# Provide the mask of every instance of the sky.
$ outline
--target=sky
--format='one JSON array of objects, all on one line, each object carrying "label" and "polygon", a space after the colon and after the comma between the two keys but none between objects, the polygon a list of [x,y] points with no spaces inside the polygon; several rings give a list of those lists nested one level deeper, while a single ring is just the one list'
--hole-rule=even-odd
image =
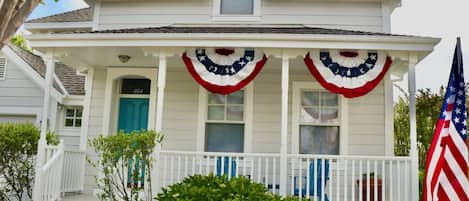
[{"label": "sky", "polygon": [[[469,80],[469,13],[467,10],[469,7],[469,0],[402,0],[402,5],[393,12],[391,20],[392,20],[391,27],[393,33],[410,35],[427,36],[442,38],[442,41],[435,48],[434,52],[417,65],[417,88],[429,88],[435,91],[439,89],[441,85],[446,85],[452,60],[456,38],[459,35],[462,41],[463,57],[467,64],[465,70],[465,74],[466,80]],[[57,3],[52,0],[45,0],[45,4],[38,6],[28,19],[32,19],[81,8],[88,7],[82,0],[61,0]]]}]

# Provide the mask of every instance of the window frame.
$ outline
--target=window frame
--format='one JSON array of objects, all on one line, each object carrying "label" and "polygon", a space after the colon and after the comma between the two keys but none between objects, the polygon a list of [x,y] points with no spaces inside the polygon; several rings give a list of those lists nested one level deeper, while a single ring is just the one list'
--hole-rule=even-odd
[{"label": "window frame", "polygon": [[[81,107],[75,106],[71,106],[73,107],[65,107],[64,110],[63,123],[63,127],[69,129],[78,129],[82,127],[83,123],[83,108]],[[73,117],[71,117],[67,116],[67,110],[74,110],[74,113]],[[68,126],[66,125],[67,119],[72,119],[73,123],[73,125],[72,126]],[[81,124],[78,128],[76,125],[76,122],[78,119],[81,120]],[[77,110],[81,110],[81,117],[77,117]]]},{"label": "window frame", "polygon": [[[244,90],[243,117],[243,121],[225,120],[208,120],[208,96],[209,92],[203,87],[199,87],[199,106],[198,111],[197,146],[197,151],[204,152],[206,145],[206,124],[209,123],[232,124],[244,124],[244,136],[243,153],[250,153],[252,149],[252,133],[253,99],[253,82],[252,82],[242,90]],[[225,101],[225,106],[227,105]]]},{"label": "window frame", "polygon": [[338,122],[334,123],[302,123],[300,115],[302,104],[301,105],[303,91],[324,92],[328,92],[319,83],[303,82],[293,82],[292,101],[292,147],[291,152],[294,154],[300,154],[300,125],[321,126],[339,126],[339,155],[343,155],[348,153],[348,100],[342,96],[338,95]]},{"label": "window frame", "polygon": [[222,0],[213,0],[212,20],[217,21],[260,21],[261,19],[261,1],[263,0],[253,0],[253,14],[222,14],[221,11]]}]

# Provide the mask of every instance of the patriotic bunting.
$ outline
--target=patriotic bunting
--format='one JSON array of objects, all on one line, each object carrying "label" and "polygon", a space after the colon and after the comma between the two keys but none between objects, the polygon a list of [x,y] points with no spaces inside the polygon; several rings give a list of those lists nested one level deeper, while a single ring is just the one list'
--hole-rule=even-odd
[{"label": "patriotic bunting", "polygon": [[328,90],[333,93],[341,94],[348,98],[352,98],[362,96],[368,93],[378,85],[388,70],[392,62],[390,58],[384,52],[378,51],[345,51],[333,50],[325,51],[313,50],[308,53],[304,59],[305,63],[312,74],[321,85]]},{"label": "patriotic bunting", "polygon": [[260,71],[267,60],[267,58],[263,52],[257,50],[240,48],[231,49],[221,48],[198,48],[196,49],[191,49],[185,52],[182,57],[187,69],[196,81],[210,92],[222,94],[228,94],[240,90],[252,81]]}]

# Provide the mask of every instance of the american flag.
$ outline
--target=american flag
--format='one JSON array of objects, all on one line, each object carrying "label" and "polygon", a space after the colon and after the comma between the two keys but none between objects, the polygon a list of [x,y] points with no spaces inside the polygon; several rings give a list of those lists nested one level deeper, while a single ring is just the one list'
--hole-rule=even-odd
[{"label": "american flag", "polygon": [[458,38],[453,60],[450,76],[440,117],[437,123],[432,143],[429,150],[426,163],[426,171],[424,181],[423,201],[469,201],[468,162],[468,149],[466,141],[467,137],[467,125],[466,121],[467,117],[466,106],[465,87],[460,39]]}]

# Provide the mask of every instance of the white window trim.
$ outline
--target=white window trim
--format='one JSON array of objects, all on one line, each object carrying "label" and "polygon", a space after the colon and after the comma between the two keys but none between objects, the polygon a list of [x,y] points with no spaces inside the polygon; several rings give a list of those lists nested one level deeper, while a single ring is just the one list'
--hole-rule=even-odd
[{"label": "white window trim", "polygon": [[261,19],[261,1],[263,0],[253,0],[253,14],[251,15],[226,15],[221,14],[221,0],[213,0],[212,20],[215,21],[260,21]]},{"label": "white window trim", "polygon": [[[64,112],[63,115],[64,115],[62,119],[63,119],[63,128],[68,129],[80,129],[83,124],[83,108],[79,106],[67,106],[64,108]],[[75,110],[74,112],[74,116],[71,118],[67,116],[67,110]],[[66,126],[66,120],[69,119],[73,119],[73,126]],[[77,110],[80,109],[82,110],[82,116],[78,118],[76,116],[76,110]],[[75,124],[77,119],[78,119],[82,120],[81,125],[80,127],[76,127]]]},{"label": "white window trim", "polygon": [[[253,81],[249,85],[244,88],[244,121],[240,123],[244,123],[244,153],[250,153],[252,150],[252,130],[253,108]],[[199,87],[199,101],[198,115],[197,138],[197,148],[196,146],[198,152],[205,152],[205,129],[207,121],[208,105],[208,93],[206,89],[202,87]],[[208,121],[212,123],[217,121]],[[235,120],[231,123],[237,123]],[[223,123],[227,123],[224,120]]]},{"label": "white window trim", "polygon": [[5,61],[5,65],[3,71],[3,77],[0,77],[0,80],[5,80],[6,79],[7,67],[8,63],[8,59],[5,57],[0,57],[0,59],[4,59]]},{"label": "white window trim", "polygon": [[[300,115],[300,109],[301,93],[303,90],[307,90],[322,91],[327,92],[319,83],[303,82],[293,82],[292,101],[292,146],[291,153],[295,154],[299,154],[299,137]],[[344,155],[348,154],[348,137],[349,133],[348,128],[348,99],[339,95],[339,129],[339,154]]]}]

